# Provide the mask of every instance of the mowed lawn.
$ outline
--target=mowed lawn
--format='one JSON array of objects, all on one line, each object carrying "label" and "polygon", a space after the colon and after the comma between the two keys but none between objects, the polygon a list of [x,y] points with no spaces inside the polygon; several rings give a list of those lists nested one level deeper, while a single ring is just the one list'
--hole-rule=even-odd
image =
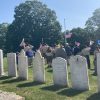
[{"label": "mowed lawn", "polygon": [[[92,69],[90,70],[89,71],[89,76],[90,90],[88,91],[81,91],[73,90],[71,87],[70,72],[70,68],[69,71],[69,80],[70,86],[68,87],[63,87],[55,86],[53,85],[53,81],[52,68],[47,68],[47,67],[45,68],[46,72],[46,82],[45,84],[41,84],[36,82],[34,82],[33,77],[32,68],[29,68],[29,77],[28,81],[24,81],[17,78],[13,78],[6,76],[0,77],[0,90],[9,91],[9,92],[13,92],[17,93],[17,94],[25,97],[25,100],[100,100],[100,94],[98,94],[97,83],[97,76],[93,76],[92,74],[93,72],[93,58],[91,55],[91,61]],[[7,73],[7,61],[5,57],[4,59],[4,64],[6,75]]]}]

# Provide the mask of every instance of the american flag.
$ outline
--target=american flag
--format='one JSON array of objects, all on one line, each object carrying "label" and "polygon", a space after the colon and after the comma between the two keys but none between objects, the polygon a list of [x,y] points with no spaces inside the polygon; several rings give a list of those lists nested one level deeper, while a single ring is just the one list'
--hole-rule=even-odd
[{"label": "american flag", "polygon": [[71,38],[72,34],[73,33],[67,33],[69,34],[65,34],[65,38]]}]

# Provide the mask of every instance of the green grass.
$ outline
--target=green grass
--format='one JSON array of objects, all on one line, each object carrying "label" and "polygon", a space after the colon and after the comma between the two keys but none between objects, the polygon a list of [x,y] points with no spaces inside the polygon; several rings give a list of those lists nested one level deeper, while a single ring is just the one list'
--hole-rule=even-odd
[{"label": "green grass", "polygon": [[[71,87],[70,72],[69,75],[69,81],[70,85],[69,88],[65,87],[66,88],[62,87],[56,86],[53,85],[52,70],[51,68],[46,68],[46,82],[45,84],[41,84],[33,81],[32,68],[29,68],[29,79],[28,81],[24,81],[16,78],[12,78],[7,76],[0,77],[0,90],[8,91],[17,93],[17,94],[25,97],[25,100],[100,100],[100,94],[97,93],[97,77],[92,75],[93,71],[94,70],[89,70],[89,76],[90,86],[90,90],[88,91],[77,91],[72,89]],[[7,70],[7,62],[5,57],[4,59],[4,66],[6,72]],[[93,69],[93,62],[92,64],[93,59],[91,56],[91,61],[92,67]]]}]

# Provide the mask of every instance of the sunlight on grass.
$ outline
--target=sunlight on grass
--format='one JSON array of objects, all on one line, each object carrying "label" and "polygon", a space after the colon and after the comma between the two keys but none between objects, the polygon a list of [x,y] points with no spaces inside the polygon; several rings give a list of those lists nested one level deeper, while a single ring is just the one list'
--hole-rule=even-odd
[{"label": "sunlight on grass", "polygon": [[[56,86],[53,85],[53,81],[52,68],[45,68],[46,70],[46,84],[41,84],[33,81],[33,79],[32,68],[29,68],[29,80],[27,81],[21,80],[17,78],[13,78],[6,76],[4,76],[0,77],[0,89],[6,91],[15,92],[20,95],[25,97],[25,100],[100,100],[100,94],[97,93],[97,77],[92,75],[93,71],[94,70],[89,70],[89,75],[90,87],[90,91],[77,91],[72,89],[71,87],[70,72],[69,73],[69,79],[70,87],[68,88]],[[7,61],[5,57],[4,59],[4,66],[6,72],[7,70]],[[91,59],[92,69],[94,68],[92,61],[93,61],[93,57],[91,55]]]}]

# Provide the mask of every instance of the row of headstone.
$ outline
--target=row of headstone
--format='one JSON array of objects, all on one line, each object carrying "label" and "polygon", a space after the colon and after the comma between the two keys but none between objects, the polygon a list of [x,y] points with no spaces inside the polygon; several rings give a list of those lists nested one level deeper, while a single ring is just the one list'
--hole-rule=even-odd
[{"label": "row of headstone", "polygon": [[[33,72],[34,76],[33,74],[34,78],[34,82],[35,81],[43,83],[45,82],[45,70],[44,65],[45,67],[44,59],[41,55],[41,54],[38,50],[36,54],[36,55],[33,61],[34,63]],[[22,79],[28,80],[28,60],[26,55],[25,54],[24,50],[23,49],[18,57],[18,77]],[[16,54],[14,53],[8,53],[7,55],[8,69],[8,76],[15,77],[17,77],[17,69],[16,58]]]},{"label": "row of headstone", "polygon": [[[73,89],[82,90],[89,90],[89,81],[88,74],[87,63],[85,58],[77,55],[78,56],[74,56],[70,58],[70,71],[71,75],[72,87]],[[54,59],[52,63],[53,69],[53,77],[54,83],[55,85],[68,86],[68,72],[67,63],[65,59],[58,57]]]},{"label": "row of headstone", "polygon": [[[89,90],[89,82],[88,73],[87,62],[85,58],[81,56],[78,55],[76,56],[71,57],[69,62],[70,64],[70,69],[71,77],[72,87],[73,89],[82,90]],[[58,57],[54,59],[53,59],[52,63],[53,71],[53,79],[54,85],[69,86],[68,75],[67,61],[65,59]],[[44,59],[41,55],[40,51],[36,51],[38,52],[36,53],[33,61],[33,72],[34,80],[39,82],[44,83],[45,81],[45,69],[44,65],[45,67]],[[23,50],[18,58],[18,76],[23,79],[28,79],[28,63],[26,55],[25,57],[25,53]],[[7,54],[8,64],[8,76],[17,77],[17,71],[16,58],[16,54],[14,53],[9,53]],[[100,52],[97,56],[97,67],[98,71],[97,69],[98,75],[98,88],[100,92],[100,72],[99,74],[100,70],[99,66],[100,64]],[[1,49],[0,51],[0,76],[4,74],[3,69],[3,53]]]},{"label": "row of headstone", "polygon": [[25,56],[25,51],[24,53],[23,49],[18,57],[18,67],[19,68],[17,68],[16,57],[16,53],[8,53],[7,55],[8,69],[8,76],[15,77],[17,77],[17,70],[18,69],[18,75],[19,78],[28,80],[28,63],[27,56]]},{"label": "row of headstone", "polygon": [[[85,58],[78,55],[76,56],[71,57],[70,62],[71,79],[72,83],[72,88],[79,90],[89,90],[89,80],[88,75],[87,62]],[[64,59],[60,57],[56,57],[58,58],[53,59],[52,63],[53,71],[53,77],[54,85],[67,86],[69,85],[68,82],[69,84],[68,79],[68,74],[67,61]],[[34,72],[33,71],[34,75],[34,80],[39,82],[43,82],[41,83],[45,82],[45,74],[44,61],[43,57],[42,57],[40,52],[38,51],[35,56],[33,64],[34,64],[33,70]]]},{"label": "row of headstone", "polygon": [[[86,59],[80,56],[74,56],[76,57],[71,57],[70,62],[71,73],[72,87],[75,89],[84,90],[88,90],[89,88],[88,74],[87,67]],[[65,59],[58,57],[59,58],[55,58],[52,63],[53,69],[53,80],[55,85],[68,86],[68,76],[67,63]],[[45,74],[44,61],[43,57],[42,57],[40,52],[38,51],[35,56],[34,61],[33,74],[34,72],[34,80],[39,82],[43,82],[44,84],[45,80]],[[28,67],[27,56],[26,58],[25,53],[26,52],[22,51],[20,56],[18,58],[18,71],[19,69],[18,73],[19,77],[23,79],[28,79]],[[8,76],[10,76],[17,77],[17,73],[16,58],[16,54],[14,53],[8,53],[7,57],[8,61]]]}]

